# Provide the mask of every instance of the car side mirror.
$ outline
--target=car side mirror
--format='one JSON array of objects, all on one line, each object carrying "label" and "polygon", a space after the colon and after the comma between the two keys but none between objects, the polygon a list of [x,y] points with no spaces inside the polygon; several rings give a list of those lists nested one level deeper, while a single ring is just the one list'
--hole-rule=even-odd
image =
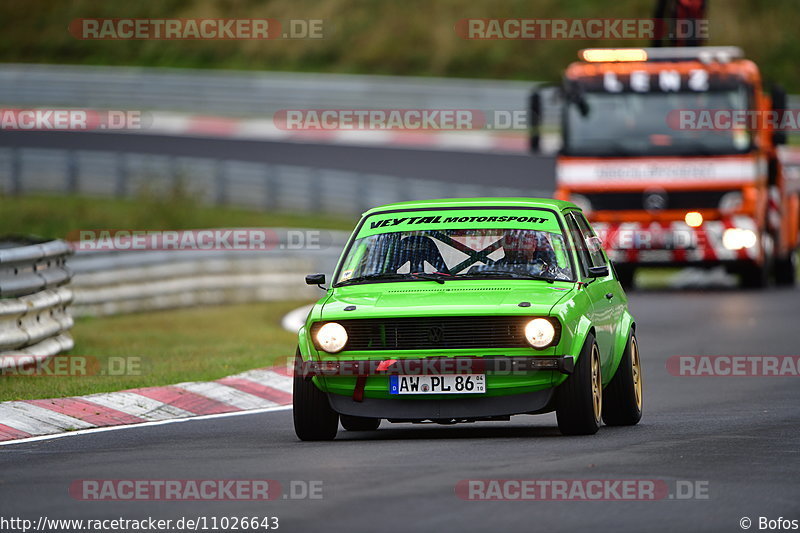
[{"label": "car side mirror", "polygon": [[321,285],[326,282],[326,278],[325,274],[319,273],[310,274],[305,277],[306,285]]},{"label": "car side mirror", "polygon": [[588,271],[588,277],[594,278],[605,277],[609,275],[609,268],[606,264],[601,266],[595,266],[589,267]]}]

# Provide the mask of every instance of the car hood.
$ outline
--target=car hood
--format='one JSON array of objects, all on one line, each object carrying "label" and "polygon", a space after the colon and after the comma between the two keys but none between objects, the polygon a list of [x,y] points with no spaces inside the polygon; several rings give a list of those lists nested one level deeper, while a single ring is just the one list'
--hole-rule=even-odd
[{"label": "car hood", "polygon": [[[543,281],[519,280],[448,281],[444,284],[430,282],[372,283],[335,288],[322,306],[320,319],[327,320],[362,318],[476,315],[487,314],[512,315],[547,315],[553,306],[572,292],[576,284],[567,282],[548,283]],[[521,302],[528,302],[531,306],[519,307]],[[354,305],[354,310],[344,311]]]}]

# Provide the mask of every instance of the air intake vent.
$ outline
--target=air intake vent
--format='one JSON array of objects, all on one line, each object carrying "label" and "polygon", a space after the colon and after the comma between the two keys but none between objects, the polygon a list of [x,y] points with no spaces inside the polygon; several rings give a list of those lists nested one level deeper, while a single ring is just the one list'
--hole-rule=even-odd
[{"label": "air intake vent", "polygon": [[[524,327],[532,318],[528,316],[478,316],[458,317],[451,316],[445,317],[366,319],[353,319],[337,321],[347,330],[348,340],[345,351],[388,350],[443,349],[478,348],[530,348],[524,336]],[[317,323],[312,326],[313,335],[323,323]],[[559,337],[560,325],[555,328]]]},{"label": "air intake vent", "polygon": [[385,291],[387,293],[447,293],[462,292],[495,291],[509,291],[512,289],[505,287],[482,287],[478,288],[454,288],[432,289],[397,289]]}]

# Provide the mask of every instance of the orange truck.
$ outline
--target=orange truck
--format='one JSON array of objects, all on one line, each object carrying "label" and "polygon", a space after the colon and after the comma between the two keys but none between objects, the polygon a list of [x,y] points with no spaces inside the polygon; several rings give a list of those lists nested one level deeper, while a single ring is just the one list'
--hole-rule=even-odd
[{"label": "orange truck", "polygon": [[[585,49],[578,54],[581,60],[568,66],[559,92],[563,101],[561,116],[561,145],[556,164],[556,198],[574,202],[582,208],[602,237],[621,280],[631,286],[637,267],[680,266],[725,267],[728,272],[738,274],[744,287],[763,287],[771,283],[794,284],[800,220],[800,189],[786,176],[777,152],[787,137],[780,121],[785,112],[786,95],[778,86],[765,93],[758,67],[735,47],[665,47],[659,48]],[[532,147],[539,148],[539,123],[545,94],[538,90],[531,98],[533,124]]]}]

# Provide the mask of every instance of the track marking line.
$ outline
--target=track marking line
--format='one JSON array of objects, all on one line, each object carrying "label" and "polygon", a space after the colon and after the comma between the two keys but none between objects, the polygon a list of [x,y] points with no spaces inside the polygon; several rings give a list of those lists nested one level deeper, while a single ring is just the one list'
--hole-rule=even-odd
[{"label": "track marking line", "polygon": [[24,402],[79,419],[94,425],[99,426],[118,424],[129,424],[147,421],[146,420],[121,411],[116,409],[112,409],[86,400],[82,398],[57,398],[53,399],[23,400]]},{"label": "track marking line", "polygon": [[131,391],[141,395],[190,412],[197,415],[225,413],[238,410],[237,408],[188,391],[174,386],[167,386],[163,387],[153,387],[134,389]]},{"label": "track marking line", "polygon": [[177,417],[185,417],[192,416],[194,413],[164,403],[142,395],[127,391],[122,391],[118,392],[95,394],[84,397],[86,400],[142,418],[146,420],[160,420]]},{"label": "track marking line", "polygon": [[277,405],[277,403],[242,391],[232,387],[215,382],[189,382],[175,385],[175,386],[229,405],[232,405],[240,409],[254,409],[268,407]]},{"label": "track marking line", "polygon": [[44,432],[59,431],[67,431],[79,429],[95,428],[96,424],[91,424],[82,420],[24,402],[14,402],[8,404],[0,405],[0,419],[6,425],[33,435],[39,435]]},{"label": "track marking line", "polygon": [[10,441],[4,441],[0,442],[0,447],[5,446],[19,444],[76,436],[80,436],[109,431],[121,430],[135,428],[141,428],[187,422],[207,420],[220,418],[290,410],[292,409],[292,405],[282,405],[244,411],[236,411],[227,413],[193,416],[185,418],[178,418],[131,424],[93,428],[31,437]]},{"label": "track marking line", "polygon": [[291,394],[293,390],[293,383],[292,378],[278,373],[272,370],[253,370],[230,377],[245,379],[256,382],[258,384],[266,386]]}]

